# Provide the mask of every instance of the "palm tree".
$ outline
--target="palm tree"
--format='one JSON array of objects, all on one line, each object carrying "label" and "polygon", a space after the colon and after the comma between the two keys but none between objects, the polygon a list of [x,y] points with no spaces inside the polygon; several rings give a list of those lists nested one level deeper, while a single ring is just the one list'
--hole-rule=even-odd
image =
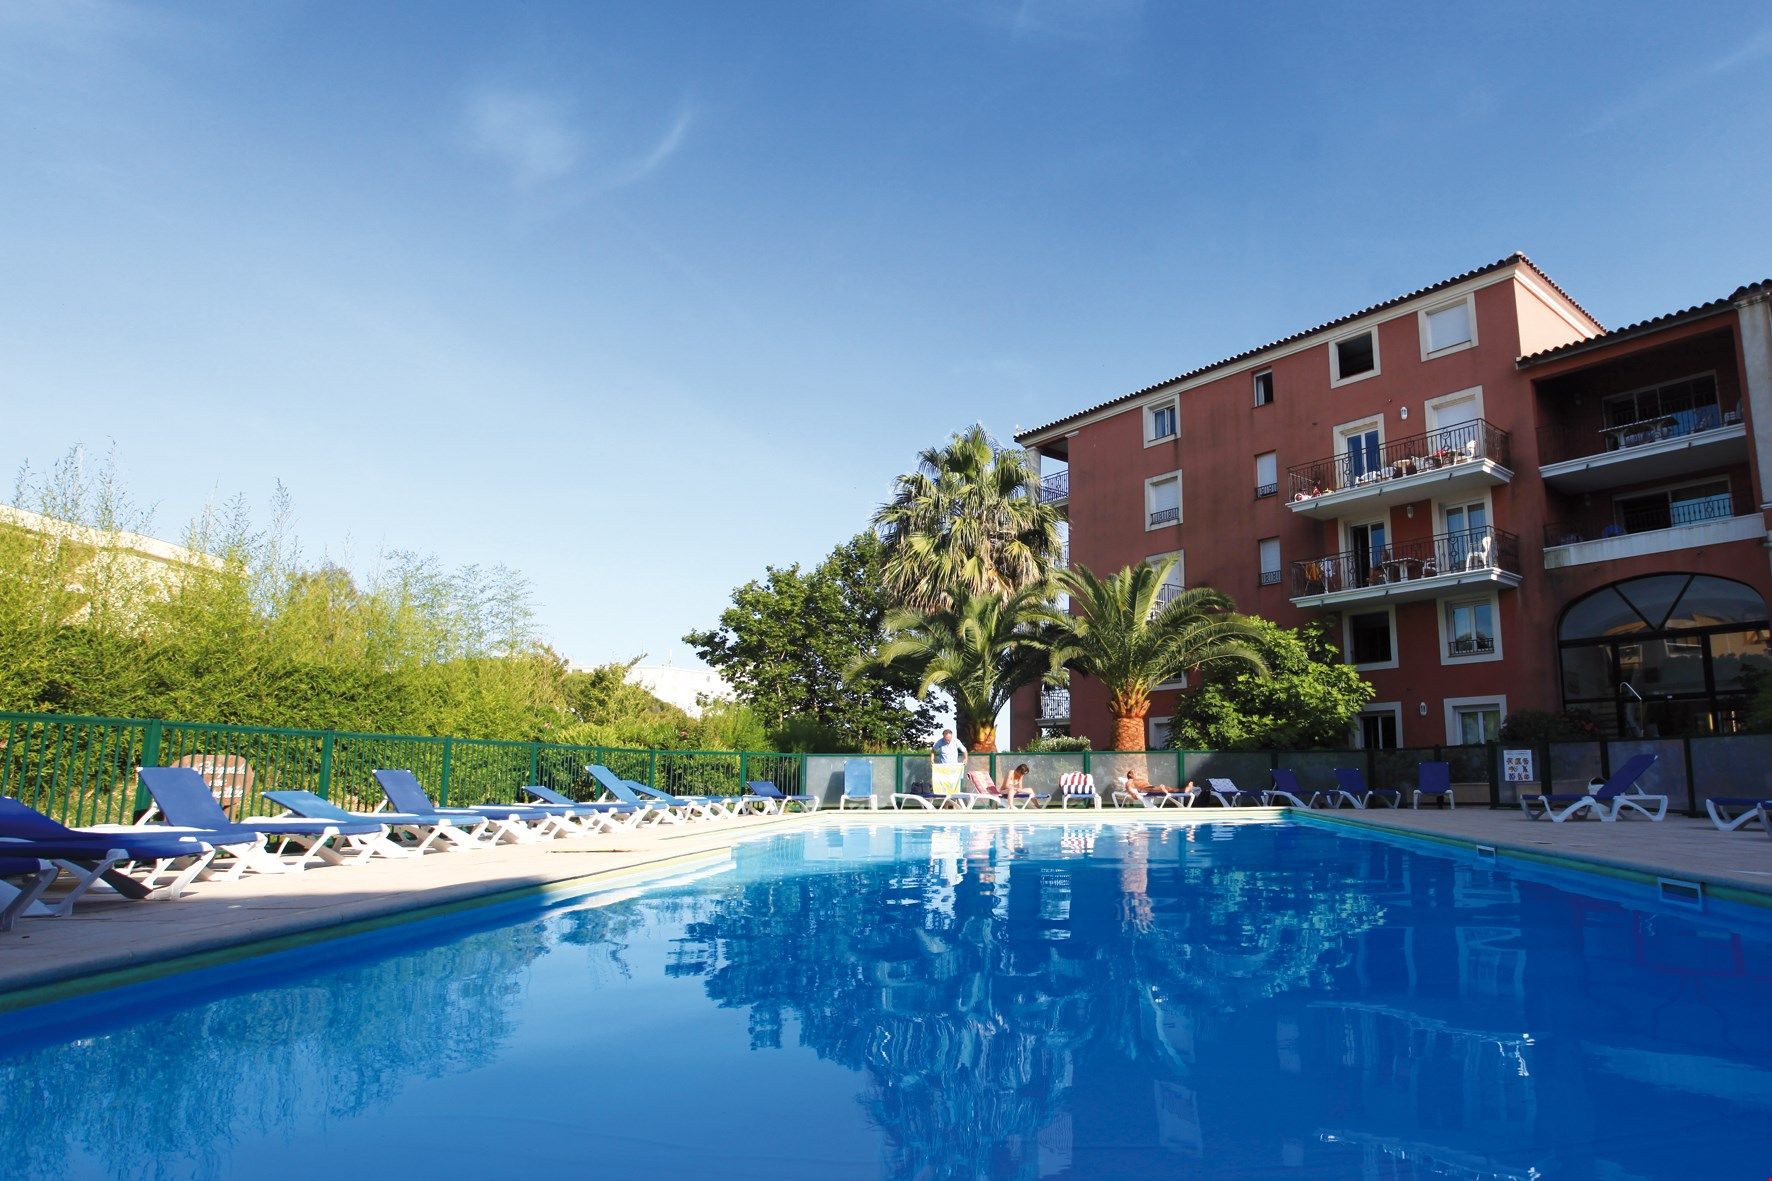
[{"label": "palm tree", "polygon": [[886,547],[883,580],[889,594],[903,607],[929,612],[947,608],[968,594],[1008,595],[1045,580],[1060,546],[1057,511],[1040,500],[1038,472],[1021,450],[998,450],[982,426],[975,425],[942,446],[922,451],[917,470],[897,478],[893,499],[877,511],[873,519]]},{"label": "palm tree", "polygon": [[1018,689],[1041,680],[1056,669],[1050,653],[1064,619],[1045,601],[1050,588],[1042,583],[1007,595],[975,594],[963,597],[953,606],[927,615],[907,608],[895,611],[884,621],[888,639],[873,657],[858,663],[851,673],[874,667],[912,671],[920,679],[916,695],[921,699],[936,687],[945,691],[955,704],[956,728],[965,747],[984,754],[996,750],[996,716]]},{"label": "palm tree", "polygon": [[1138,563],[1103,580],[1083,566],[1058,572],[1057,580],[1071,598],[1073,614],[1063,618],[1063,633],[1051,659],[1097,678],[1107,688],[1109,709],[1114,718],[1114,750],[1135,751],[1145,748],[1144,725],[1154,687],[1185,672],[1228,661],[1240,661],[1265,672],[1265,664],[1252,642],[1260,634],[1255,626],[1234,614],[1234,604],[1225,594],[1208,587],[1186,588],[1165,602],[1159,600],[1177,560],[1171,557],[1154,565]]}]

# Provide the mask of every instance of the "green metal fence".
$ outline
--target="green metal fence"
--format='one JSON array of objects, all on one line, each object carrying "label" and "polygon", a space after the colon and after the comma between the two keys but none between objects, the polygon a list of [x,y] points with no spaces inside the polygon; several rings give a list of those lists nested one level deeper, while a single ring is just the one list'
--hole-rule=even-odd
[{"label": "green metal fence", "polygon": [[[684,795],[738,795],[750,780],[768,780],[789,794],[811,794],[833,805],[842,793],[845,764],[863,758],[871,765],[875,797],[884,806],[895,792],[929,792],[928,751],[873,755],[651,750],[460,738],[386,735],[145,720],[0,713],[0,794],[16,797],[71,824],[127,823],[147,805],[136,784],[136,767],[187,764],[203,772],[238,817],[277,811],[261,799],[265,790],[305,789],[365,811],[380,801],[369,774],[376,768],[409,768],[441,804],[513,802],[523,784],[540,784],[583,799],[595,790],[584,767],[599,762],[623,777]],[[1494,745],[1387,750],[1071,752],[974,754],[968,764],[998,780],[1017,765],[1028,765],[1028,784],[1048,795],[1065,771],[1091,772],[1103,797],[1134,766],[1154,783],[1174,785],[1224,776],[1247,788],[1266,787],[1272,767],[1289,767],[1310,787],[1329,787],[1336,767],[1359,766],[1373,786],[1412,788],[1420,761],[1448,761],[1461,803],[1512,806],[1519,790],[1568,789],[1646,749],[1659,757],[1645,787],[1674,796],[1674,806],[1696,816],[1706,795],[1772,795],[1760,769],[1772,762],[1772,735],[1535,745],[1538,773],[1529,785],[1502,782],[1500,749]]]}]

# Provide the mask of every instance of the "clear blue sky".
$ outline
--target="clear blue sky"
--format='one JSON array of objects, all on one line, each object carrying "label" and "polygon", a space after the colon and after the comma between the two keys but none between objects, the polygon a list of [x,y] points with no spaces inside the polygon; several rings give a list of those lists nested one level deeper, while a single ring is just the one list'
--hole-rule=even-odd
[{"label": "clear blue sky", "polygon": [[45,466],[73,444],[116,446],[130,486],[169,537],[209,498],[290,487],[305,547],[367,567],[383,545],[520,568],[534,579],[546,634],[574,660],[687,657],[682,632],[713,622],[731,588],[772,563],[811,562],[859,528],[918,449],[975,420],[1009,433],[1522,248],[1609,325],[1712,298],[1772,273],[1772,10],[1764,4],[1188,5],[1122,0],[821,0],[805,3],[159,3],[5,0],[0,18],[0,467]]}]

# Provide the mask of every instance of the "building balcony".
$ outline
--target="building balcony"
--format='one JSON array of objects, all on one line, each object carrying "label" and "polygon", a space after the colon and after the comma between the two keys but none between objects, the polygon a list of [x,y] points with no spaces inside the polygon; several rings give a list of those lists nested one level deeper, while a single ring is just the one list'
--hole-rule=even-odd
[{"label": "building balcony", "polygon": [[1040,696],[1039,713],[1039,722],[1044,723],[1064,722],[1070,720],[1070,689],[1042,688]]},{"label": "building balcony", "polygon": [[1044,475],[1041,479],[1039,490],[1039,499],[1041,503],[1062,506],[1068,502],[1069,494],[1069,469]]},{"label": "building balcony", "polygon": [[1599,526],[1589,522],[1556,521],[1545,524],[1544,564],[1547,570],[1608,562],[1730,542],[1764,540],[1768,537],[1761,514],[1735,515],[1728,496],[1685,502],[1658,514],[1628,513],[1619,521]]},{"label": "building balcony", "polygon": [[1347,453],[1288,467],[1288,508],[1294,513],[1322,520],[1510,482],[1512,478],[1510,435],[1484,420],[1477,420],[1385,443],[1376,448],[1350,449]]},{"label": "building balcony", "polygon": [[1710,404],[1672,411],[1653,418],[1595,429],[1548,427],[1539,433],[1540,475],[1550,488],[1565,492],[1583,492],[1677,477],[1721,468],[1747,461],[1746,430],[1739,409]]},{"label": "building balcony", "polygon": [[1418,541],[1397,543],[1376,552],[1350,551],[1291,563],[1291,601],[1300,608],[1333,608],[1386,602],[1393,603],[1438,598],[1459,590],[1477,587],[1507,589],[1520,585],[1519,542],[1515,534],[1491,528],[1450,532]]}]

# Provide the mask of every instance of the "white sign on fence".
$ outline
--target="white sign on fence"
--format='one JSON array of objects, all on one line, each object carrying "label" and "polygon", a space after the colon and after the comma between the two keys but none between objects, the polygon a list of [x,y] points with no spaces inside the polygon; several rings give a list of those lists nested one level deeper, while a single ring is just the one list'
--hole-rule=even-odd
[{"label": "white sign on fence", "polygon": [[1534,753],[1531,749],[1511,750],[1502,751],[1503,765],[1503,780],[1510,782],[1527,782],[1535,780],[1534,769]]}]

